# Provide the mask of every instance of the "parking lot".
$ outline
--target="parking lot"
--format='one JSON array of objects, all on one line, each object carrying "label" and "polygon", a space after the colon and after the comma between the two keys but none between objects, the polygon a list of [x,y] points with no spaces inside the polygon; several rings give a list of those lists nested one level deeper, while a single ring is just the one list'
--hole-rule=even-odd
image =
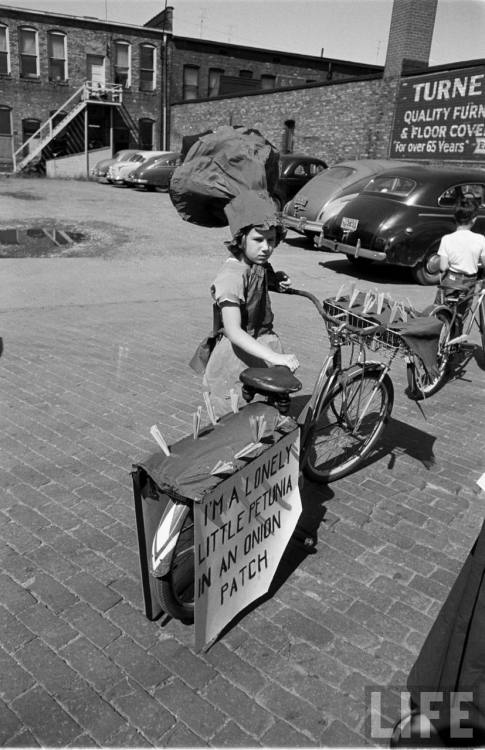
[{"label": "parking lot", "polygon": [[[7,746],[119,747],[280,746],[359,746],[378,743],[369,734],[369,689],[382,691],[382,726],[390,726],[399,715],[399,691],[476,537],[484,516],[484,496],[475,483],[483,471],[485,373],[474,360],[421,408],[405,397],[405,365],[401,361],[393,369],[396,405],[379,450],[362,470],[324,488],[305,483],[302,490],[306,526],[319,540],[311,553],[291,541],[272,595],[246,612],[208,652],[194,652],[192,627],[165,618],[151,623],[144,616],[131,481],[131,466],[156,448],[148,429],[156,422],[170,444],[192,431],[192,413],[201,402],[200,380],[186,364],[211,324],[210,283],[226,254],[227,229],[204,229],[181,221],[166,194],[141,192],[96,183],[5,178],[0,180],[1,229],[57,228],[82,235],[80,242],[20,257],[0,244],[1,279],[0,332],[5,344],[0,366],[2,428],[0,530],[2,542],[0,581],[0,740]],[[291,233],[274,255],[274,267],[288,271],[294,286],[329,297],[344,283],[381,289],[422,309],[434,299],[434,288],[416,286],[407,272],[372,267],[362,280],[344,257],[318,251]],[[287,350],[297,352],[305,395],[309,394],[328,343],[320,320],[306,300],[274,294],[275,323]]]}]

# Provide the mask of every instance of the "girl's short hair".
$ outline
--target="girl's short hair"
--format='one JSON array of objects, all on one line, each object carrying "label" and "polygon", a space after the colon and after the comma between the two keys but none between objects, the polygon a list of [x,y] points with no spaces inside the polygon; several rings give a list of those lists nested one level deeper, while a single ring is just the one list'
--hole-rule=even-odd
[{"label": "girl's short hair", "polygon": [[[243,249],[243,240],[253,228],[258,228],[257,224],[240,230],[233,236],[231,240],[224,243],[229,251],[234,255],[238,255]],[[275,230],[275,247],[286,237],[286,230],[282,224],[279,223],[274,226]]]},{"label": "girl's short hair", "polygon": [[454,216],[458,225],[470,224],[477,215],[479,207],[479,203],[477,199],[471,196],[469,197],[464,197],[457,206]]}]

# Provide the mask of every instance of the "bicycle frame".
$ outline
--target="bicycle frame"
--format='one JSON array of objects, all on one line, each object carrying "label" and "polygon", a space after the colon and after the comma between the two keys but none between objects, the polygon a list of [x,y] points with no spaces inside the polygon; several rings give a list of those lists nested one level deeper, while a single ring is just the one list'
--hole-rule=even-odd
[{"label": "bicycle frame", "polygon": [[[481,326],[479,314],[481,306],[484,302],[485,298],[485,288],[481,288],[477,293],[476,288],[462,299],[458,298],[450,302],[445,302],[433,309],[432,314],[436,316],[440,313],[447,315],[449,317],[450,331],[453,331],[457,323],[461,323],[461,332],[456,336],[446,342],[445,346],[450,352],[454,347],[458,348],[469,343],[470,336],[474,325],[474,323],[481,332]],[[459,313],[459,305],[465,303],[469,299],[473,300],[463,316]]]}]

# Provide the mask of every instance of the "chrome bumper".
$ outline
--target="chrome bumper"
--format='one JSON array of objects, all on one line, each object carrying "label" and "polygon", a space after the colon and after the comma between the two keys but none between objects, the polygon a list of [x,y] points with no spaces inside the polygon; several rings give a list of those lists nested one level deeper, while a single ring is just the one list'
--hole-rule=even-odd
[{"label": "chrome bumper", "polygon": [[282,219],[283,224],[287,229],[291,229],[299,233],[311,232],[317,234],[321,232],[322,228],[322,224],[318,222],[308,220],[304,217],[297,218],[284,215]]},{"label": "chrome bumper", "polygon": [[386,253],[377,251],[370,250],[361,246],[359,239],[356,246],[351,245],[324,237],[323,237],[321,233],[315,242],[316,247],[323,248],[336,253],[343,253],[358,258],[365,258],[371,260],[383,262],[387,260]]}]

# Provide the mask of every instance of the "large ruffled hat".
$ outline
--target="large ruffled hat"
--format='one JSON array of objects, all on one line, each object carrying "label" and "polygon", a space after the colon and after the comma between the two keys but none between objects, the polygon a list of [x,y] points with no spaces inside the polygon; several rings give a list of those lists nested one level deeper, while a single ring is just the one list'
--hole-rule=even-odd
[{"label": "large ruffled hat", "polygon": [[276,245],[280,242],[285,233],[279,213],[274,202],[267,191],[244,190],[232,199],[224,208],[232,237],[232,242],[227,245],[233,249],[238,246],[242,234],[249,229],[255,227],[265,229],[276,228]]},{"label": "large ruffled hat", "polygon": [[[244,194],[245,212],[251,206],[263,216],[265,209],[261,205],[256,209],[259,201],[248,198],[248,191],[260,195],[265,194],[265,201],[273,193],[278,179],[279,152],[258,130],[243,127],[221,126],[212,132],[201,134],[189,147],[183,162],[174,172],[170,182],[170,198],[180,216],[186,221],[207,227],[221,227],[229,225],[229,217],[224,208],[239,196]],[[242,216],[242,203],[236,203],[233,215],[236,222],[236,215]],[[273,214],[277,210],[272,206]]]}]

